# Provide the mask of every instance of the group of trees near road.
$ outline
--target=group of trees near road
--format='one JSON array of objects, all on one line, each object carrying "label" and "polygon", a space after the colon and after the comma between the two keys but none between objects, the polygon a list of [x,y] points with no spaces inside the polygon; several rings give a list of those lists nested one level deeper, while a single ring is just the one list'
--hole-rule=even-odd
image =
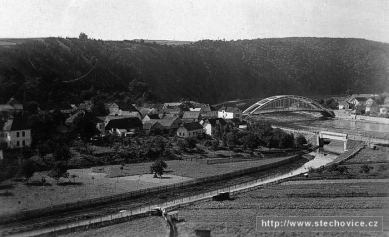
[{"label": "group of trees near road", "polygon": [[302,95],[317,94],[335,94],[372,92],[379,93],[389,88],[389,44],[359,39],[335,38],[293,38],[222,41],[205,40],[183,45],[164,45],[139,41],[106,41],[90,39],[85,35],[79,38],[48,38],[40,40],[33,40],[7,48],[0,48],[0,103],[4,103],[12,96],[23,102],[32,101],[51,103],[73,102],[82,99],[89,99],[99,93],[112,99],[138,103],[149,100],[170,101],[183,98],[211,103],[227,99],[264,97],[276,94],[298,94]]},{"label": "group of trees near road", "polygon": [[221,134],[221,141],[217,138],[216,137],[216,141],[207,141],[203,144],[214,150],[218,149],[221,142],[223,146],[229,147],[231,150],[239,146],[245,150],[247,149],[254,150],[261,146],[269,148],[286,148],[301,147],[308,142],[303,135],[299,135],[296,137],[292,134],[287,133],[280,129],[276,128],[272,128],[270,124],[266,123],[257,122],[248,125],[247,130],[230,129],[228,128],[224,130]]}]

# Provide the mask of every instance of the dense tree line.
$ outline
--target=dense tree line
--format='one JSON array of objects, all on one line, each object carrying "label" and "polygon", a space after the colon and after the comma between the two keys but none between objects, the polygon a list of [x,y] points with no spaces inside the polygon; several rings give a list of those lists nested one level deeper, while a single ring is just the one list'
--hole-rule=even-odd
[{"label": "dense tree line", "polygon": [[129,41],[106,41],[90,39],[86,36],[79,38],[47,38],[43,40],[33,40],[8,48],[0,48],[0,102],[4,103],[12,96],[23,102],[33,101],[50,103],[75,102],[101,94],[111,99],[140,103],[149,100],[169,101],[183,98],[205,102],[215,102],[227,99],[262,97],[277,94],[331,94],[384,92],[389,89],[389,44],[357,39],[325,38],[295,38],[218,41],[205,40],[186,45],[163,45],[152,43]]}]

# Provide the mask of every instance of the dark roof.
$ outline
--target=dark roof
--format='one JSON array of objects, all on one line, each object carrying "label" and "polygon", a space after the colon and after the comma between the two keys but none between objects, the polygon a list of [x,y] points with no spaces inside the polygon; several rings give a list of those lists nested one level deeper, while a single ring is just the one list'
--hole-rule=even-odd
[{"label": "dark roof", "polygon": [[143,124],[143,129],[151,130],[150,129],[157,124],[159,124],[159,121],[152,120],[154,121],[148,121]]},{"label": "dark roof", "polygon": [[167,118],[169,119],[160,119],[158,122],[164,127],[169,127],[169,129],[172,125],[177,119],[173,119]]},{"label": "dark roof", "polygon": [[75,118],[76,118],[81,114],[85,114],[85,112],[83,111],[78,111],[78,112],[74,114],[68,118],[66,119],[65,124],[71,124],[73,123]]},{"label": "dark roof", "polygon": [[26,119],[25,119],[13,118],[15,119],[10,119],[7,121],[2,123],[2,129],[5,131],[11,131],[26,130],[30,129],[30,128]]},{"label": "dark roof", "polygon": [[11,98],[10,101],[9,100],[7,104],[12,106],[16,109],[19,110],[23,110],[23,106],[20,102],[13,98]]},{"label": "dark roof", "polygon": [[143,105],[143,108],[153,108],[159,110],[163,109],[164,104],[160,104],[158,103],[154,104],[146,103]]},{"label": "dark roof", "polygon": [[144,126],[143,125],[141,121],[138,117],[128,117],[124,118],[108,118],[109,121],[108,122],[105,127],[108,130],[112,128],[117,129],[115,128],[122,129],[130,129],[140,127]]},{"label": "dark roof", "polygon": [[77,108],[80,110],[90,110],[91,109],[91,105],[86,103],[81,103]]},{"label": "dark roof", "polygon": [[202,129],[203,129],[203,127],[200,123],[196,122],[191,122],[193,123],[186,123],[182,124],[183,127],[189,131],[197,130]]},{"label": "dark roof", "polygon": [[124,102],[115,102],[115,104],[117,104],[120,110],[124,111],[139,112],[132,104]]},{"label": "dark roof", "polygon": [[147,116],[151,119],[160,119],[159,114],[147,114]]}]

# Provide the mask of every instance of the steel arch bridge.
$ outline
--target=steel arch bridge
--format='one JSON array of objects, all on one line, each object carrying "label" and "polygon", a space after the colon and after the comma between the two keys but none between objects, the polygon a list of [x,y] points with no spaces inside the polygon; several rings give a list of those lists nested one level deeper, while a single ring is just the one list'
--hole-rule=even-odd
[{"label": "steel arch bridge", "polygon": [[262,114],[266,113],[279,112],[293,112],[298,111],[317,112],[321,113],[324,117],[336,117],[333,111],[324,107],[315,101],[311,99],[305,97],[293,95],[279,95],[277,96],[273,96],[259,101],[249,107],[243,111],[243,114],[248,115]]}]

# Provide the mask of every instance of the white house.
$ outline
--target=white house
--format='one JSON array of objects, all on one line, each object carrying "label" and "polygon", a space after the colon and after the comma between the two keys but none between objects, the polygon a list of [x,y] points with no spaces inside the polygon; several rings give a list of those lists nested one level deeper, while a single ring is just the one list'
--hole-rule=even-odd
[{"label": "white house", "polygon": [[374,101],[371,103],[370,103],[366,106],[365,113],[375,114],[378,113],[380,108],[378,104]]},{"label": "white house", "polygon": [[227,107],[227,108],[223,106],[218,111],[218,118],[229,119],[240,119],[238,120],[242,121],[242,111],[240,109],[232,107]]},{"label": "white house", "polygon": [[227,124],[225,120],[221,118],[217,118],[213,119],[207,119],[202,123],[204,130],[205,133],[211,136],[214,136],[219,125],[221,127],[219,128],[224,128],[226,125]]},{"label": "white house", "polygon": [[11,118],[6,121],[0,121],[0,145],[3,146],[10,148],[21,148],[26,146],[30,146],[32,141],[31,136],[31,129],[28,127],[26,122],[20,119],[17,119]]}]

